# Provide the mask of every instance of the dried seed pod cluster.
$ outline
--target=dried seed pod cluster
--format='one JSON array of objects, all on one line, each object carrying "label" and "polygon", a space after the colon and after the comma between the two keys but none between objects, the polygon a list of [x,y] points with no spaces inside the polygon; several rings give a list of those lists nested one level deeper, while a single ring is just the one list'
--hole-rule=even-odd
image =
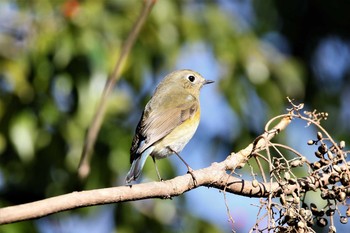
[{"label": "dried seed pod cluster", "polygon": [[320,210],[314,203],[311,203],[309,207],[315,219],[318,226],[323,227],[327,226],[328,222],[327,218],[332,218],[331,225],[328,229],[328,232],[336,232],[336,228],[333,224],[333,218],[335,213],[339,213],[339,221],[345,225],[348,221],[348,217],[350,217],[350,207],[347,206],[347,210],[345,215],[342,215],[338,206],[346,205],[346,200],[350,195],[350,172],[349,170],[350,164],[346,162],[347,155],[347,151],[345,151],[345,143],[343,140],[338,144],[334,142],[329,138],[325,138],[321,132],[317,132],[316,140],[310,140],[306,143],[310,146],[317,146],[317,149],[314,154],[317,159],[316,161],[310,164],[311,171],[309,175],[317,181],[326,176],[328,177],[328,182],[322,183],[321,181],[318,185],[321,191],[321,198],[327,201],[327,205]]},{"label": "dried seed pod cluster", "polygon": [[[344,150],[346,146],[344,141],[337,143],[331,138],[330,134],[321,127],[321,121],[327,119],[328,113],[320,113],[315,110],[311,112],[301,112],[304,106],[303,104],[295,104],[288,98],[287,98],[292,107],[288,109],[288,119],[291,120],[296,118],[306,121],[308,126],[313,125],[319,128],[321,132],[316,132],[315,139],[307,140],[307,145],[314,148],[314,157],[310,158],[300,153],[293,148],[283,144],[271,142],[267,137],[258,137],[258,139],[264,139],[266,144],[260,148],[256,147],[253,154],[256,155],[257,164],[262,173],[263,183],[256,182],[256,175],[251,166],[251,172],[254,179],[253,186],[262,188],[270,182],[270,184],[278,184],[278,188],[270,193],[270,195],[266,200],[260,199],[260,210],[264,208],[268,211],[268,226],[262,230],[257,228],[261,219],[257,220],[256,227],[253,227],[251,233],[258,229],[258,232],[295,232],[301,233],[306,232],[314,232],[314,226],[322,227],[327,231],[331,233],[336,233],[335,221],[339,219],[339,223],[346,224],[350,215],[350,205],[346,202],[350,195],[350,174],[349,170],[350,164],[346,160],[348,151]],[[268,164],[269,180],[267,179],[262,165],[259,161],[259,157]],[[320,195],[319,202],[312,197],[312,204],[310,201],[309,191],[317,191]],[[270,121],[265,128],[266,132],[270,132]],[[277,133],[276,129],[272,129],[271,134]],[[266,151],[266,155],[261,153]],[[286,118],[286,114],[282,117]]]},{"label": "dried seed pod cluster", "polygon": [[[317,132],[316,139],[307,141],[308,146],[316,146],[315,154],[316,160],[310,164],[304,156],[300,156],[289,160],[279,157],[274,157],[272,162],[273,168],[272,173],[281,186],[282,192],[278,198],[282,207],[279,212],[280,216],[279,221],[279,230],[285,232],[313,232],[312,228],[315,224],[320,227],[328,227],[328,232],[337,232],[333,222],[336,216],[342,224],[346,224],[350,215],[350,206],[347,207],[346,213],[341,213],[342,208],[338,208],[342,205],[346,205],[346,200],[350,195],[350,174],[349,169],[350,165],[346,161],[347,152],[344,151],[345,145],[344,140],[338,144],[333,143],[320,132]],[[321,197],[327,204],[320,207],[313,203],[308,203],[304,201],[308,191],[315,191],[321,189]],[[309,177],[298,180],[292,169],[302,166],[306,164],[309,166]],[[293,192],[290,192],[288,184],[297,186]],[[323,177],[327,177],[326,181],[321,182]]]}]

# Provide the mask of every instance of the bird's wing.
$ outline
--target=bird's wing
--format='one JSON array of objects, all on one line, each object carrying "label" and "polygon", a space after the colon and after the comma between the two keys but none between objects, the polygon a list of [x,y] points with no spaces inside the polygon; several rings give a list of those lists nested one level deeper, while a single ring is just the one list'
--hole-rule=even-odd
[{"label": "bird's wing", "polygon": [[156,114],[151,114],[155,111],[144,111],[142,115],[141,119],[137,127],[130,152],[131,155],[130,160],[131,162],[141,154],[145,150],[153,144],[167,135],[176,127],[181,124],[185,121],[190,118],[195,114],[199,107],[199,103],[192,100],[172,108],[168,108]]}]

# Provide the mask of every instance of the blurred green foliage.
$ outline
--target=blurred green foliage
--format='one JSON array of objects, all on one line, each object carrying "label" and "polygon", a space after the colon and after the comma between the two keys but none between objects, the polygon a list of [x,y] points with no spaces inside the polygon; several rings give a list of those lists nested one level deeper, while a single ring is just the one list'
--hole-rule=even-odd
[{"label": "blurred green foliage", "polygon": [[[72,0],[50,1],[15,1],[5,0],[0,3],[1,18],[0,35],[0,206],[15,205],[73,191],[121,185],[129,166],[129,147],[140,112],[154,88],[156,78],[174,69],[179,58],[181,47],[201,42],[209,48],[220,66],[218,88],[240,120],[241,130],[234,142],[216,135],[209,135],[215,141],[225,141],[229,150],[242,148],[264,129],[262,124],[259,129],[251,127],[251,119],[257,117],[263,125],[269,118],[285,111],[286,95],[304,102],[308,105],[331,113],[329,125],[343,134],[345,129],[340,124],[334,125],[339,119],[344,121],[342,100],[347,89],[349,72],[337,82],[342,82],[336,90],[331,92],[327,90],[327,85],[333,86],[336,80],[318,81],[311,59],[320,41],[330,35],[348,38],[349,20],[345,20],[338,15],[350,17],[344,12],[350,9],[346,1],[339,2],[339,6],[327,7],[332,4],[327,1],[251,1],[180,1],[162,0],[157,2],[139,37],[123,70],[122,77],[109,100],[107,113],[95,147],[90,177],[83,182],[77,178],[76,171],[85,136],[106,80],[115,65],[121,46],[142,6],[141,1],[134,0],[78,1]],[[115,207],[115,229],[121,232],[220,232],[228,226],[218,226],[192,214],[184,198],[180,197],[173,201],[151,200],[147,203],[121,204]],[[29,221],[5,226],[0,232],[38,232],[37,225]],[[161,172],[166,177],[176,176],[170,161],[162,161]],[[156,178],[151,164],[146,164],[144,173]],[[87,214],[88,210],[77,210],[69,213]],[[264,112],[255,112],[255,106],[263,106]],[[281,38],[277,44],[273,38]],[[329,22],[320,16],[330,18]]]}]

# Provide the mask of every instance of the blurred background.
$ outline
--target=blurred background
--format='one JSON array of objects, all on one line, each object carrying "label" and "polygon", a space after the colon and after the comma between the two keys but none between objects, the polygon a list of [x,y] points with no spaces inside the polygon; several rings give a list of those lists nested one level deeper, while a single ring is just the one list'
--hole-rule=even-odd
[{"label": "blurred background", "polygon": [[[2,0],[0,4],[0,207],[25,203],[75,191],[124,185],[124,179],[129,167],[129,151],[133,134],[143,109],[159,81],[168,73],[176,69],[189,68],[216,82],[203,88],[201,95],[202,120],[195,136],[182,152],[182,156],[195,169],[206,167],[245,147],[258,135],[263,132],[265,123],[272,117],[286,112],[288,96],[298,102],[304,102],[306,111],[316,109],[330,113],[324,126],[336,139],[349,142],[350,118],[350,2],[345,0],[335,1],[315,0],[270,0],[258,1],[250,0],[182,1],[158,0],[139,36],[108,103],[107,113],[97,140],[91,164],[91,172],[86,180],[80,181],[77,176],[77,169],[86,131],[89,126],[105,83],[119,55],[121,46],[142,6],[142,0],[108,0],[102,1],[86,0],[24,1]],[[85,208],[61,213],[40,219],[1,226],[0,232],[124,232],[229,232],[231,228],[223,194],[215,189],[199,188],[171,200],[147,200]],[[227,194],[227,204],[235,223],[233,227],[237,232],[246,232],[255,224],[259,200]],[[305,123],[296,121],[278,139],[296,148],[311,159],[313,153],[305,146],[308,139],[315,138],[313,129],[305,128]],[[163,179],[169,179],[186,173],[186,167],[174,156],[158,162]],[[141,182],[158,180],[150,158],[146,163]],[[251,170],[244,169],[236,172],[243,175]],[[338,231],[347,227],[338,225]]]}]

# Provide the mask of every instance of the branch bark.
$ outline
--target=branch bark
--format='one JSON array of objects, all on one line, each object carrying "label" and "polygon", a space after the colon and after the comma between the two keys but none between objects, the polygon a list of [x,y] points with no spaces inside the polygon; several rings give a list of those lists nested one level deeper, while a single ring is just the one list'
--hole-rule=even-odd
[{"label": "branch bark", "polygon": [[145,183],[128,186],[123,186],[70,193],[33,202],[4,208],[0,208],[0,224],[4,224],[38,218],[63,211],[89,206],[138,200],[154,198],[160,198],[165,199],[180,195],[195,188],[202,186],[216,188],[228,192],[240,195],[252,197],[266,197],[272,192],[278,192],[279,187],[279,183],[261,183],[255,188],[251,182],[236,178],[226,172],[233,171],[239,166],[245,163],[255,149],[259,148],[263,149],[265,145],[265,141],[271,139],[278,133],[287,127],[292,119],[286,114],[274,128],[258,137],[255,141],[242,150],[237,153],[233,153],[220,163],[213,163],[209,167],[193,171],[197,182],[195,186],[191,175],[183,175],[166,181]]}]

